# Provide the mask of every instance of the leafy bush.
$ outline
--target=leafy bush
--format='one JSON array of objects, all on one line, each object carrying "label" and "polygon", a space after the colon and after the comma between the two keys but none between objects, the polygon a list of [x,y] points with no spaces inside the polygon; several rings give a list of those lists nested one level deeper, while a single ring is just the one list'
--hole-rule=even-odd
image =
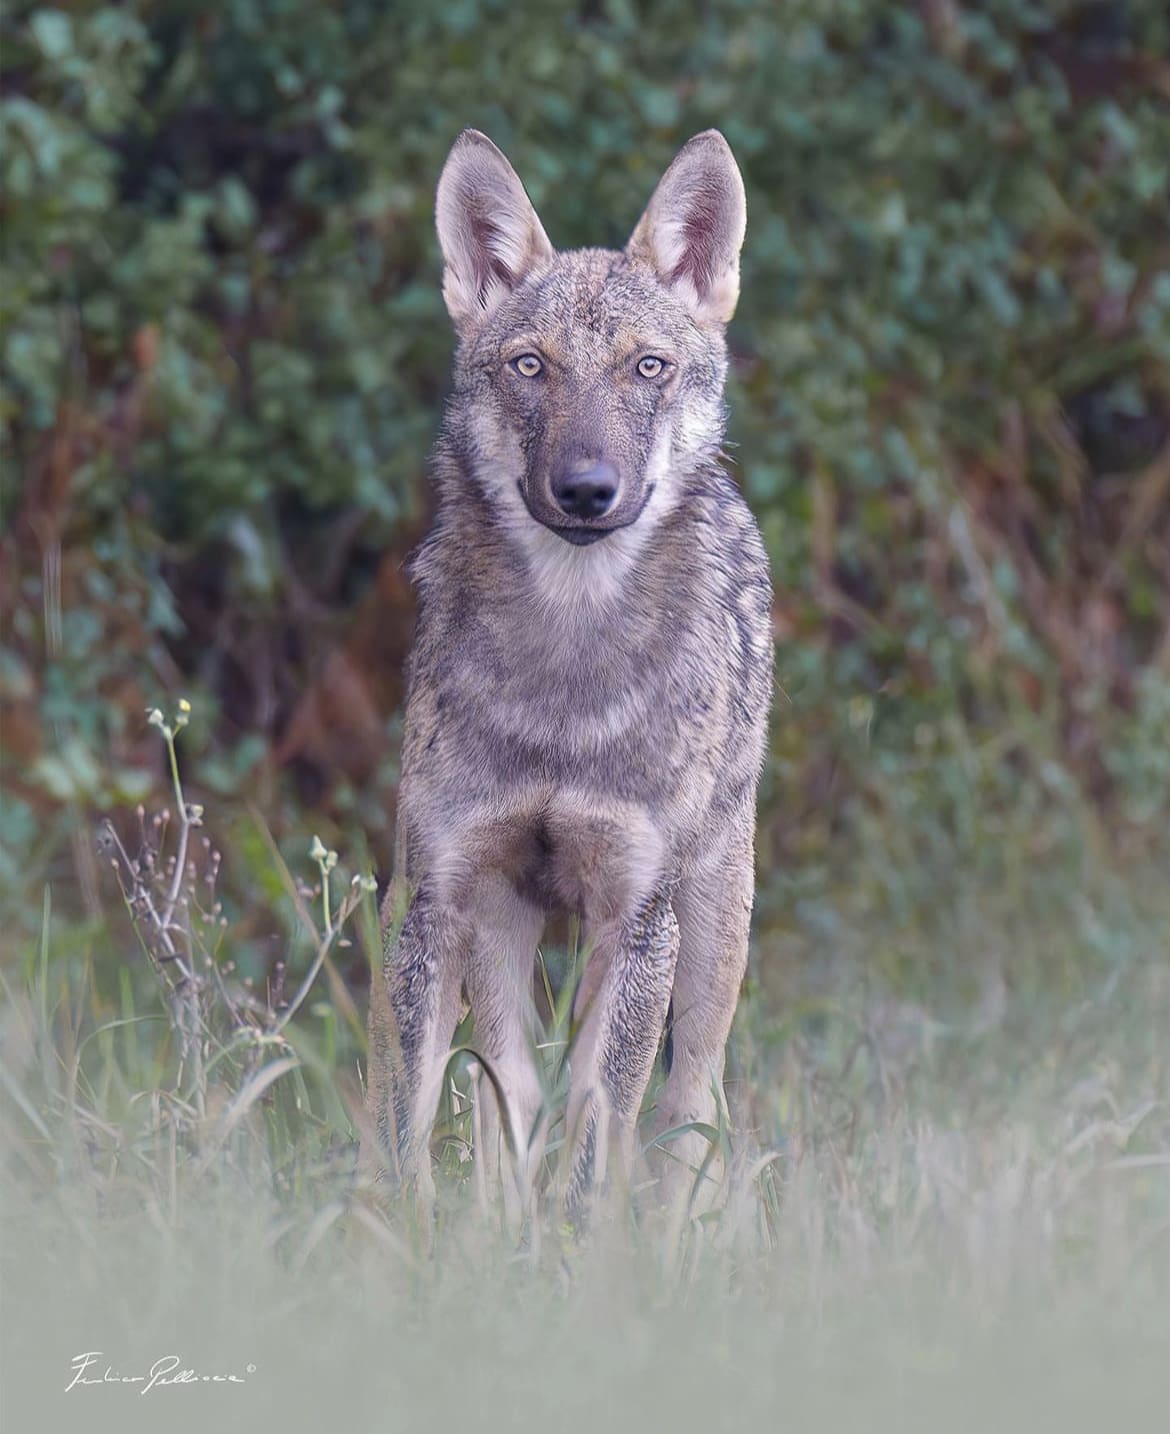
[{"label": "leafy bush", "polygon": [[[5,442],[4,645],[5,836],[35,855],[0,874],[12,886],[86,862],[74,839],[80,815],[135,799],[158,773],[142,711],[160,682],[212,713],[195,782],[275,797],[268,761],[299,767],[281,821],[328,801],[335,821],[366,829],[385,867],[397,683],[410,610],[396,566],[425,521],[425,454],[437,422],[450,350],[431,223],[432,187],[452,138],[467,123],[487,130],[516,162],[556,244],[622,244],[662,168],[683,138],[716,123],[745,169],[750,214],[742,306],[733,328],[732,450],[775,563],[780,698],[761,844],[764,861],[794,874],[763,891],[773,919],[798,890],[834,899],[829,859],[895,902],[931,901],[939,868],[999,868],[1051,854],[1080,863],[1102,850],[1086,821],[1139,848],[1167,826],[1170,774],[1160,757],[1170,676],[1170,327],[1168,14],[1139,0],[1018,3],[719,0],[687,13],[661,0],[582,0],[576,5],[456,0],[438,9],[400,3],[227,0],[212,8],[171,4],[11,6],[3,25],[6,96],[0,109],[6,241],[0,410]],[[354,786],[335,784],[360,747],[368,766]]]}]

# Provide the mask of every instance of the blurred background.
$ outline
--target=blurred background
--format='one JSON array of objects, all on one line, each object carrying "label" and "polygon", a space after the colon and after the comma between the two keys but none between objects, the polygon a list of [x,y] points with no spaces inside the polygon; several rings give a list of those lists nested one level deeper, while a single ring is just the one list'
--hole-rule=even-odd
[{"label": "blurred background", "polygon": [[686,8],[659,0],[450,0],[434,6],[367,0],[147,0],[124,4],[5,5],[3,42],[2,567],[0,883],[10,952],[38,928],[49,883],[60,952],[86,952],[119,898],[93,839],[100,817],[167,800],[166,755],[145,709],[189,698],[193,717],[179,744],[187,786],[224,856],[222,888],[239,967],[259,977],[279,950],[279,892],[253,812],[301,867],[311,834],[389,877],[402,681],[414,610],[403,563],[429,522],[426,456],[440,418],[452,349],[432,222],[433,187],[452,139],[467,124],[488,132],[515,163],[557,246],[621,245],[679,143],[711,124],[723,129],[743,169],[750,204],[740,309],[731,327],[730,455],[772,554],[778,694],[760,817],[757,982],[783,994],[789,972],[852,953],[863,973],[908,999],[949,987],[992,1006],[1013,983],[1012,934],[1026,920],[1042,980],[1060,980],[1064,956],[1044,933],[1074,924],[1090,960],[1118,955],[1093,893],[1109,879],[1127,903],[1164,880],[1170,801],[1170,15],[1157,0],[785,0],[715,0]]}]

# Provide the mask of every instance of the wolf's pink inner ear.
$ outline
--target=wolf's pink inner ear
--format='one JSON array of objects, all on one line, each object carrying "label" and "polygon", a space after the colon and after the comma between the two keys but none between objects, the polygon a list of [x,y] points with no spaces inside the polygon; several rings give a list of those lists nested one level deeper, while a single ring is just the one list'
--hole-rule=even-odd
[{"label": "wolf's pink inner ear", "polygon": [[458,137],[441,174],[436,199],[436,227],[445,262],[442,293],[452,318],[461,333],[475,329],[508,293],[514,290],[527,276],[551,260],[555,253],[517,174],[501,151],[484,135],[469,128]]},{"label": "wolf's pink inner ear", "polygon": [[627,252],[652,266],[663,283],[674,289],[701,323],[725,324],[734,312],[739,290],[739,255],[746,227],[746,202],[741,175],[726,140],[717,130],[710,130],[694,137],[684,146],[661,179],[627,246]]}]

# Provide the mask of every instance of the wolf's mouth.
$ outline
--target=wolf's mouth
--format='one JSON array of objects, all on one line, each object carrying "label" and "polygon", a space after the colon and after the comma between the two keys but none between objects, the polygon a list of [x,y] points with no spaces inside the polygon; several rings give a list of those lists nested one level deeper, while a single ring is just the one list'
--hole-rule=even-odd
[{"label": "wolf's mouth", "polygon": [[615,529],[591,529],[579,527],[554,527],[549,525],[551,530],[558,536],[570,543],[577,546],[585,546],[608,536]]}]

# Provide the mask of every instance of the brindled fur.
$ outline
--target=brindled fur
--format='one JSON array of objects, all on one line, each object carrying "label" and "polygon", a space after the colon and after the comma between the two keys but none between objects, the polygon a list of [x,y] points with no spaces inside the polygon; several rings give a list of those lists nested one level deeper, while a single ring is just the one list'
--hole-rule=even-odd
[{"label": "brindled fur", "polygon": [[[735,303],[744,216],[743,188],[727,143],[713,130],[690,141],[667,172],[626,250],[554,252],[511,166],[487,139],[469,130],[457,142],[440,183],[437,216],[446,263],[444,293],[459,334],[452,395],[432,461],[438,516],[413,566],[421,613],[410,665],[399,805],[398,878],[411,893],[405,921],[389,942],[371,1000],[371,1119],[408,1177],[430,1194],[428,1141],[449,1041],[465,1000],[475,1012],[475,1040],[505,1097],[476,1153],[515,1209],[525,1202],[540,1154],[542,1093],[533,1058],[532,973],[536,942],[551,912],[577,913],[591,957],[577,1000],[565,1189],[574,1206],[633,1152],[635,1124],[670,1004],[672,1063],[656,1107],[658,1131],[715,1118],[728,1032],[746,962],[756,800],[772,686],[771,593],[764,543],[739,489],[720,465],[727,360],[723,327]],[[603,517],[575,520],[557,507],[554,478],[604,462],[617,479],[616,501]],[[694,1132],[670,1144],[663,1190],[687,1185],[706,1148]],[[541,371],[525,377],[514,361],[535,354]]]}]

